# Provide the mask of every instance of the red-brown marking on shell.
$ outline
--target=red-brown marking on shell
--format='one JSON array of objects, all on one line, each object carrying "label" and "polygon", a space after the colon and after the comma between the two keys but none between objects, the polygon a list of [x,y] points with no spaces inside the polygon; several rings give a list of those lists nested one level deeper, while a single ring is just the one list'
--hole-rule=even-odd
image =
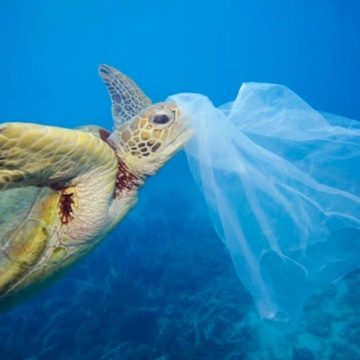
[{"label": "red-brown marking on shell", "polygon": [[100,138],[110,146],[114,151],[116,155],[118,162],[118,172],[115,185],[114,198],[118,197],[125,190],[136,190],[142,183],[143,179],[131,173],[125,163],[118,155],[115,147],[108,139],[111,133],[105,130],[101,129],[99,131]]},{"label": "red-brown marking on shell", "polygon": [[65,193],[63,189],[59,201],[59,211],[60,219],[62,224],[68,224],[73,218],[73,208],[74,201],[72,197],[73,197],[73,193]]}]

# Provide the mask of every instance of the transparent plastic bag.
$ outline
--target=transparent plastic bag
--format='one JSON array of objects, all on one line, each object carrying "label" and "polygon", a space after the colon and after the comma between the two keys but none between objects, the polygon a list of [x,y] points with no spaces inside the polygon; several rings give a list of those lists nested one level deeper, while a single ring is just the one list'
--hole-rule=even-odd
[{"label": "transparent plastic bag", "polygon": [[240,279],[252,295],[260,316],[267,319],[284,322],[296,320],[306,299],[323,285],[338,279],[360,266],[360,122],[316,111],[285,86],[253,83],[245,83],[241,87],[237,97],[234,101],[216,108],[207,97],[197,94],[177,94],[168,99],[175,102],[191,120],[196,134],[185,149],[192,172],[207,201],[216,231],[228,248]]}]

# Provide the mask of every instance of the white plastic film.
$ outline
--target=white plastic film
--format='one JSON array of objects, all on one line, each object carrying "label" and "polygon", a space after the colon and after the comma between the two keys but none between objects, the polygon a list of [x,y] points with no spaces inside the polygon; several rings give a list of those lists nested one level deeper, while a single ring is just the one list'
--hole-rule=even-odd
[{"label": "white plastic film", "polygon": [[216,108],[207,97],[197,94],[177,94],[168,99],[175,102],[190,119],[195,132],[194,137],[186,147],[186,151],[191,170],[207,201],[216,231],[225,243],[232,257],[238,276],[252,295],[261,317],[278,321],[289,322],[297,318],[306,299],[323,285],[338,279],[360,266],[360,122],[332,115],[319,113],[286,87],[272,84],[245,83],[241,87],[236,100]]}]

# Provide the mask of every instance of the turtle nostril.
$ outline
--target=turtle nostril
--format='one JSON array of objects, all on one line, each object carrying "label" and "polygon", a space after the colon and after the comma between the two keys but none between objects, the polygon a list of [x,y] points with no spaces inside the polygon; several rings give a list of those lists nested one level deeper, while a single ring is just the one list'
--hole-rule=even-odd
[{"label": "turtle nostril", "polygon": [[152,121],[157,124],[167,124],[165,123],[169,122],[170,118],[166,115],[164,114],[160,114],[162,115],[157,115],[153,117]]}]

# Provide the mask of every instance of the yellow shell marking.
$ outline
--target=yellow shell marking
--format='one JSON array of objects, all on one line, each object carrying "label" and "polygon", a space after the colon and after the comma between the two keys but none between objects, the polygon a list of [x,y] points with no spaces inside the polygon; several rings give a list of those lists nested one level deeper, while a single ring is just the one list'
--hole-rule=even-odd
[{"label": "yellow shell marking", "polygon": [[15,285],[18,280],[22,278],[27,271],[37,262],[45,248],[49,237],[48,228],[49,224],[53,224],[56,220],[59,197],[59,193],[52,193],[41,200],[40,206],[35,206],[28,218],[21,224],[17,230],[10,234],[7,242],[7,246],[3,249],[5,256],[3,256],[0,265],[0,294],[5,292],[10,288]]}]

